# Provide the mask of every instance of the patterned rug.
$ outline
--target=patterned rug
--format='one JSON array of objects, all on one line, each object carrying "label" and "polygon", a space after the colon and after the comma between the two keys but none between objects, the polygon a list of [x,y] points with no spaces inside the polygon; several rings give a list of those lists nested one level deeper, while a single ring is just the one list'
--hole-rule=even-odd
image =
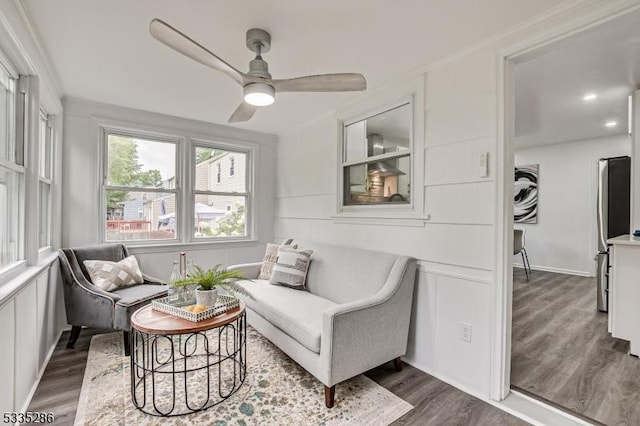
[{"label": "patterned rug", "polygon": [[171,418],[161,418],[145,414],[136,409],[131,402],[129,357],[124,357],[121,333],[96,335],[92,339],[75,421],[75,425],[174,425],[178,426],[197,425],[231,426],[268,425],[388,425],[414,407],[363,375],[358,376],[336,386],[336,403],[332,409],[327,409],[324,405],[323,385],[251,327],[247,327],[247,376],[244,383],[236,393],[220,404],[202,412]]}]

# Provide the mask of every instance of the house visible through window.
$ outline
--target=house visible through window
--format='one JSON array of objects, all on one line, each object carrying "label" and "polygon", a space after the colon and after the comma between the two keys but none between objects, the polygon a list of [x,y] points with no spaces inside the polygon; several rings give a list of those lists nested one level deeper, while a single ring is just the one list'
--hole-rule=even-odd
[{"label": "house visible through window", "polygon": [[174,141],[157,140],[139,135],[106,131],[105,136],[106,147],[104,196],[105,220],[105,241],[122,240],[128,241],[143,240],[171,240],[176,239],[177,224],[180,219],[176,201],[180,194],[179,189],[175,187],[174,181],[176,174],[176,145]]},{"label": "house visible through window", "polygon": [[[194,203],[195,226],[193,235],[195,239],[244,237],[249,234],[247,223],[249,201],[251,196],[250,183],[247,178],[247,170],[249,156],[247,152],[228,151],[224,148],[218,148],[204,142],[198,142],[195,147],[195,157],[198,161],[193,166],[195,176]],[[230,165],[230,177],[221,176],[221,165],[228,161]],[[210,177],[216,172],[215,185]],[[238,178],[228,179],[234,174]]]}]

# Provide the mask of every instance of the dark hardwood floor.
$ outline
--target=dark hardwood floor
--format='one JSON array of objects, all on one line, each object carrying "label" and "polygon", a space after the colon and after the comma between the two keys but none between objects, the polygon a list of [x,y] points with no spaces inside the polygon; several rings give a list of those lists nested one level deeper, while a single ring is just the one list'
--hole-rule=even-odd
[{"label": "dark hardwood floor", "polygon": [[596,279],[533,270],[532,278],[527,283],[523,270],[514,268],[511,385],[529,394],[551,402],[566,410],[607,425],[640,425],[640,359],[628,355],[628,342],[613,338],[607,331],[607,314],[598,312],[595,305],[596,291]]},{"label": "dark hardwood floor", "polygon": [[[366,375],[398,396],[413,405],[414,409],[396,421],[394,425],[526,425],[527,423],[453,387],[405,363],[401,372],[396,372],[392,363],[390,362],[366,373]],[[63,334],[47,367],[29,408],[30,411],[51,412],[55,413],[56,425],[73,425],[83,378],[91,336],[105,331],[91,329],[83,329],[75,348],[70,350],[65,348],[69,331]]]}]

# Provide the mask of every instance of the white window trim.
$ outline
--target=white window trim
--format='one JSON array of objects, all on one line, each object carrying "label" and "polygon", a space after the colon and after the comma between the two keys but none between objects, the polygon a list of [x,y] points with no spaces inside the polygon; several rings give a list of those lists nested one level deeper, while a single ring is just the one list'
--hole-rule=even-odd
[{"label": "white window trim", "polygon": [[[99,204],[100,214],[100,223],[98,227],[98,240],[104,243],[125,242],[127,246],[157,244],[175,244],[182,241],[182,231],[184,227],[185,217],[189,212],[181,208],[184,196],[182,183],[183,170],[182,151],[181,147],[184,143],[184,138],[175,135],[151,132],[147,130],[140,130],[114,125],[101,125],[100,130],[100,143],[99,168],[100,172],[98,175],[100,200]],[[106,203],[106,194],[108,189],[115,190],[167,193],[174,193],[176,198],[176,213],[180,210],[184,214],[176,214],[176,224],[175,229],[176,239],[117,240],[106,240],[106,222],[107,218]],[[116,186],[107,184],[108,164],[108,138],[109,134],[166,143],[171,143],[175,145],[175,161],[174,188],[158,188],[124,187]]]},{"label": "white window trim", "polygon": [[[424,191],[425,152],[424,115],[424,79],[420,76],[411,78],[399,85],[394,91],[384,90],[365,97],[360,101],[338,112],[337,156],[336,160],[337,170],[336,213],[332,218],[335,223],[353,223],[378,225],[423,227],[429,216],[425,214]],[[378,204],[370,205],[344,205],[344,178],[343,167],[351,162],[343,162],[345,126],[400,106],[408,102],[411,104],[412,111],[411,130],[411,202],[407,204],[382,205]],[[377,107],[371,108],[372,103]]]},{"label": "white window trim", "polygon": [[[53,207],[53,195],[54,187],[53,183],[54,169],[55,141],[51,116],[47,114],[41,109],[40,112],[40,119],[44,118],[46,121],[45,146],[49,154],[47,158],[49,170],[49,176],[45,177],[40,174],[40,164],[38,164],[38,193],[40,190],[40,184],[43,183],[49,186],[48,202],[47,219],[47,244],[43,245],[40,244],[40,219],[38,223],[38,250],[39,258],[52,250],[52,245],[53,233],[52,229]],[[40,204],[38,207],[39,216],[42,212]]]},{"label": "white window trim", "polygon": [[[91,117],[99,128],[100,146],[96,166],[98,171],[96,184],[97,192],[100,196],[97,212],[100,222],[96,228],[96,241],[106,242],[106,195],[104,188],[107,155],[105,135],[109,132],[121,134],[128,133],[135,137],[142,137],[153,140],[172,141],[177,142],[176,158],[175,189],[180,189],[180,199],[176,199],[176,206],[184,213],[177,218],[176,239],[170,240],[126,240],[127,246],[133,248],[132,252],[149,253],[171,252],[189,250],[204,250],[213,246],[231,244],[235,246],[258,241],[257,219],[255,213],[255,178],[256,168],[255,159],[259,158],[260,143],[247,140],[216,136],[208,133],[171,128],[96,116]],[[185,170],[195,162],[192,140],[200,144],[212,144],[228,151],[247,152],[247,166],[245,171],[250,195],[247,199],[246,227],[248,235],[241,237],[202,239],[194,239],[192,234],[193,224],[193,204],[191,195],[195,180],[194,174]]]},{"label": "white window trim", "polygon": [[208,243],[247,241],[255,241],[255,216],[254,212],[255,198],[255,183],[254,181],[255,169],[254,159],[257,158],[256,147],[251,144],[238,144],[237,142],[219,141],[220,140],[213,141],[209,138],[199,138],[194,137],[190,141],[189,147],[191,160],[189,162],[189,167],[195,169],[195,147],[216,148],[232,153],[246,154],[245,175],[245,192],[230,192],[214,191],[210,190],[206,191],[195,189],[195,171],[189,173],[190,177],[189,187],[191,195],[190,200],[190,205],[192,209],[195,207],[195,194],[238,196],[245,196],[245,225],[246,235],[233,237],[223,237],[195,238],[192,231],[195,227],[191,227],[189,243]]}]

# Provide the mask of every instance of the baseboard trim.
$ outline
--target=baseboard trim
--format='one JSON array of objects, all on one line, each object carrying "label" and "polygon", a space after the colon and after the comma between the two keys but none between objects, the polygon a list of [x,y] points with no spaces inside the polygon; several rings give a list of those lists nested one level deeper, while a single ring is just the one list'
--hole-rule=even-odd
[{"label": "baseboard trim", "polygon": [[[544,266],[532,265],[531,268],[532,271],[540,271],[556,273],[585,277],[594,277],[593,273],[587,272],[560,268],[548,267]],[[515,268],[524,269],[523,265],[518,263],[514,263],[513,266]]]},{"label": "baseboard trim", "polygon": [[59,330],[57,337],[52,345],[49,349],[46,357],[41,367],[37,378],[32,387],[20,412],[23,413],[27,412],[29,407],[46,369],[50,360],[61,337],[63,332],[65,331],[65,326]]}]

